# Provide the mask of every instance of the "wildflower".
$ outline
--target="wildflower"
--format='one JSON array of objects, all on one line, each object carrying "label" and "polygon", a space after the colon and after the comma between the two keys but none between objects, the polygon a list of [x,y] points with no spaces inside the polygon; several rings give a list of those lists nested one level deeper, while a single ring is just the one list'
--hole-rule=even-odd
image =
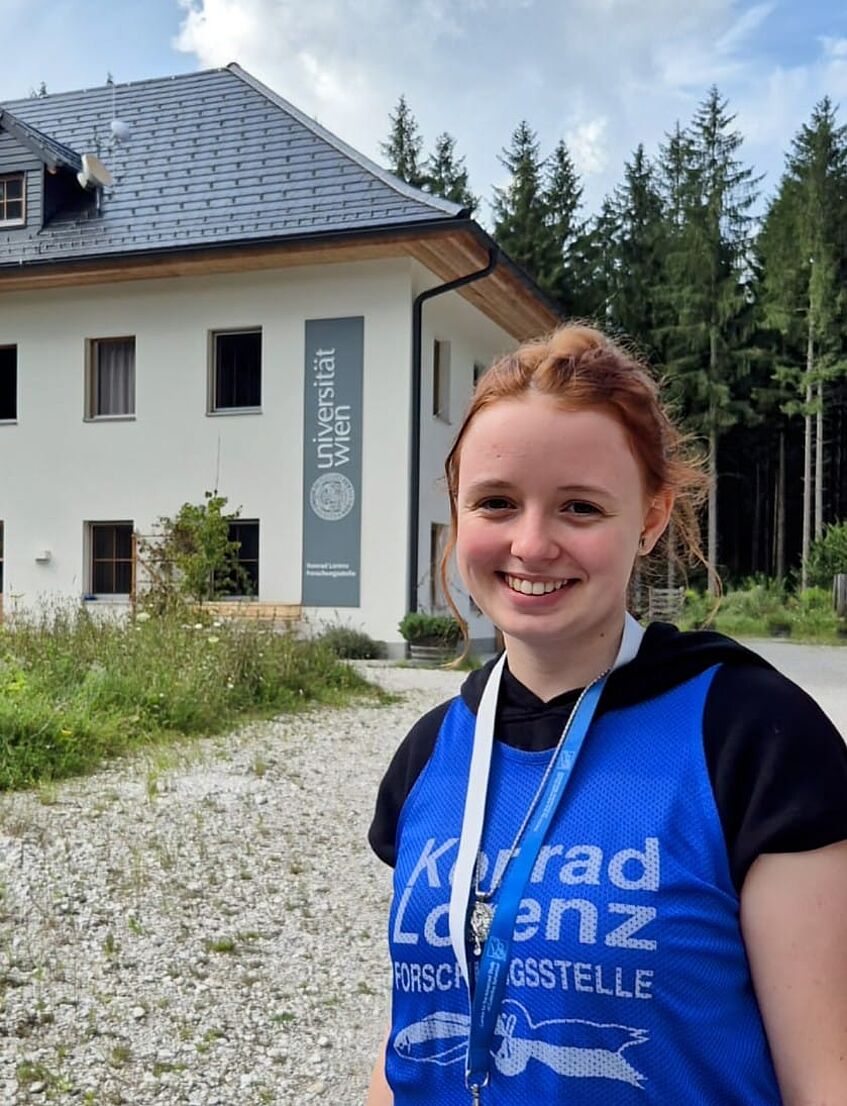
[{"label": "wildflower", "polygon": [[203,623],[195,623],[193,628],[196,630],[200,630],[204,629],[204,627]]},{"label": "wildflower", "polygon": [[145,611],[137,612],[136,618],[136,622],[146,622],[150,620],[151,616],[149,612]]},{"label": "wildflower", "polygon": [[208,643],[213,645],[219,643],[220,639],[219,637],[213,635],[208,637],[207,640]]}]

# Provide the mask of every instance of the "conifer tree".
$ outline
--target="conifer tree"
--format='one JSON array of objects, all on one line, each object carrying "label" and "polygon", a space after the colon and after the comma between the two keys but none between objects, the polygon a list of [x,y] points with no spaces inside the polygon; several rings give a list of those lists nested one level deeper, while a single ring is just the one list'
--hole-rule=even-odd
[{"label": "conifer tree", "polygon": [[420,165],[420,158],[423,142],[417,122],[408,105],[404,95],[400,95],[396,109],[389,116],[391,128],[387,141],[380,144],[381,148],[388,161],[390,171],[402,180],[415,187],[421,188],[425,181],[425,175]]},{"label": "conifer tree", "polygon": [[643,145],[639,144],[632,157],[624,166],[624,181],[616,190],[613,202],[616,227],[615,241],[617,262],[614,297],[611,303],[611,312],[616,326],[638,341],[644,351],[657,352],[659,329],[663,322],[662,285],[666,231],[663,216],[663,205],[655,169],[645,154]]},{"label": "conifer tree", "polygon": [[509,171],[510,179],[503,188],[495,188],[493,207],[495,219],[494,235],[498,242],[515,262],[525,268],[530,275],[539,280],[543,280],[550,256],[548,229],[546,224],[547,212],[544,194],[543,176],[545,163],[540,156],[537,136],[526,121],[522,121],[513,133],[510,146],[502,151],[501,164]]},{"label": "conifer tree", "polygon": [[542,271],[539,275],[540,283],[561,305],[567,314],[573,314],[578,310],[580,296],[575,284],[575,272],[571,255],[578,240],[585,230],[585,226],[578,216],[583,191],[566,143],[560,139],[549,161],[542,201],[546,208],[546,251],[549,255],[545,260]]},{"label": "conifer tree", "polygon": [[425,164],[425,189],[433,194],[463,206],[472,214],[477,207],[480,201],[470,190],[468,182],[468,174],[463,157],[457,157],[455,150],[455,140],[448,132],[443,132],[436,138],[433,152]]},{"label": "conifer tree", "polygon": [[749,272],[752,218],[749,209],[755,201],[758,179],[736,156],[743,140],[739,132],[730,129],[734,120],[716,86],[711,88],[697,111],[688,131],[677,130],[663,151],[665,186],[671,230],[666,258],[665,284],[673,317],[667,329],[666,368],[692,428],[707,438],[711,482],[707,519],[707,550],[710,563],[717,564],[717,507],[718,445],[721,434],[746,413],[734,397],[734,378],[748,369],[749,351],[744,345],[752,326],[752,312],[745,294],[745,279]]},{"label": "conifer tree", "polygon": [[602,328],[612,331],[618,329],[614,312],[619,285],[618,235],[619,229],[617,213],[612,200],[607,197],[603,202],[599,213],[592,219],[583,224],[568,248],[566,277],[568,286],[564,294],[566,307],[572,316],[589,320]]},{"label": "conifer tree", "polygon": [[768,318],[781,336],[783,357],[776,366],[776,376],[790,391],[783,410],[804,416],[804,459],[801,586],[806,586],[806,570],[813,530],[817,537],[822,533],[824,518],[824,395],[827,382],[844,372],[847,305],[843,288],[847,270],[847,127],[837,125],[833,106],[827,97],[815,106],[810,120],[795,136],[778,193],[769,209],[760,241],[765,270],[764,285]]}]

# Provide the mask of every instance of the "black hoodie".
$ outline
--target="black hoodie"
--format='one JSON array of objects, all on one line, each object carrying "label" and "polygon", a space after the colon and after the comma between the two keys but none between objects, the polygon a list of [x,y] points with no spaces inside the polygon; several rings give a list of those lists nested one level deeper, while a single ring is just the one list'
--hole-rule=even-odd
[{"label": "black hoodie", "polygon": [[[716,665],[720,666],[709,691],[703,718],[704,752],[735,885],[739,892],[751,863],[762,853],[806,851],[847,839],[847,747],[825,714],[809,696],[759,656],[723,635],[705,631],[682,633],[668,623],[653,623],[647,628],[636,658],[610,675],[598,708],[598,715],[651,699]],[[375,853],[389,865],[394,865],[396,826],[402,806],[430,756],[450,701],[423,715],[400,745],[380,786],[369,839]],[[495,737],[516,748],[538,751],[554,748],[581,689],[573,689],[544,703],[505,669],[501,685]],[[474,715],[494,660],[468,676],[460,691],[464,701]]]}]

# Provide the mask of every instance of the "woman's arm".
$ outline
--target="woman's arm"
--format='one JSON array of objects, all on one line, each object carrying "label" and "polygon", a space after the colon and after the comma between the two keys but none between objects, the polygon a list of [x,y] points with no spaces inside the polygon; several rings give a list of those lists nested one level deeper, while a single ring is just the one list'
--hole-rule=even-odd
[{"label": "woman's arm", "polygon": [[385,1074],[385,1053],[388,1035],[387,1030],[372,1073],[365,1106],[393,1106],[393,1094],[387,1082]]},{"label": "woman's arm", "polygon": [[743,886],[741,896],[741,924],[755,986],[785,1106],[847,1106],[847,840],[808,852],[761,855],[752,865]]}]

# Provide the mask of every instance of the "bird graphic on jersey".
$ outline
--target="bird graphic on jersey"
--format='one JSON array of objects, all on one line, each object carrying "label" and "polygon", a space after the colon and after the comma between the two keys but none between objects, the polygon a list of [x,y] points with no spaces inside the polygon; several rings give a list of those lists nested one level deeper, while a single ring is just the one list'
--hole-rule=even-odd
[{"label": "bird graphic on jersey", "polygon": [[[534,1023],[525,1007],[515,1000],[508,999],[503,1002],[495,1029],[492,1055],[496,1069],[504,1076],[519,1076],[532,1060],[543,1064],[562,1076],[574,1078],[605,1078],[641,1088],[645,1077],[632,1066],[623,1054],[625,1050],[648,1041],[647,1031],[612,1023],[598,1023],[576,1019],[556,1019]],[[465,1060],[470,1017],[442,1010],[399,1030],[393,1046],[400,1057],[416,1062],[446,1065]]]}]

